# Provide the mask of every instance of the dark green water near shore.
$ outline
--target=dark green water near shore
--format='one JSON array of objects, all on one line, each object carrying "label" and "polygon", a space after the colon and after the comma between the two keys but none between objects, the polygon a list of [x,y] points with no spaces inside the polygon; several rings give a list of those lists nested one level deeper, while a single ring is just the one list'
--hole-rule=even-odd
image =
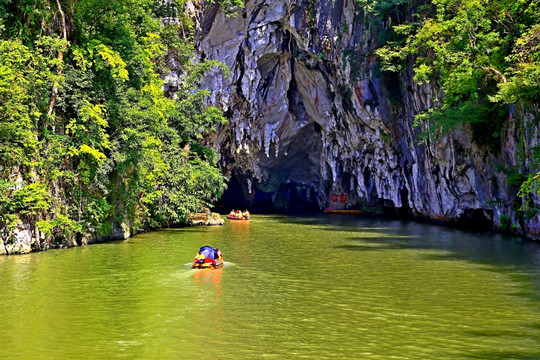
[{"label": "dark green water near shore", "polygon": [[[126,241],[0,258],[0,330],[0,359],[250,359],[254,358],[299,359],[472,359],[540,359],[540,245],[501,235],[471,233],[419,223],[336,215],[313,217],[257,216],[249,223],[228,223],[224,226],[174,229],[139,235]],[[202,244],[221,247],[228,265],[219,270],[193,270],[186,266]]]}]

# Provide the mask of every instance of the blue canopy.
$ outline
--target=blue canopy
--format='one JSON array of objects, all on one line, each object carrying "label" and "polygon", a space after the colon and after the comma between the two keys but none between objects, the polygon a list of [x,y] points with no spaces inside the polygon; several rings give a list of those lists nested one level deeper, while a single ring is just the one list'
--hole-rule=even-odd
[{"label": "blue canopy", "polygon": [[213,259],[214,260],[218,259],[218,255],[216,250],[212,247],[208,246],[202,246],[199,251],[207,258]]}]

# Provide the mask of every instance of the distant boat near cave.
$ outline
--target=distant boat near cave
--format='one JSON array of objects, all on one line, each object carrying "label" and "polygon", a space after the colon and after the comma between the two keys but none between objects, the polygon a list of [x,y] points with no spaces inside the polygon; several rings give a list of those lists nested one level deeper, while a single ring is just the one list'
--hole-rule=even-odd
[{"label": "distant boat near cave", "polygon": [[327,209],[323,211],[325,212],[323,213],[341,214],[364,214],[364,211],[360,210],[354,210],[336,209]]},{"label": "distant boat near cave", "polygon": [[250,213],[246,210],[244,212],[240,211],[236,211],[232,210],[227,216],[228,219],[231,220],[248,221],[252,218],[251,217]]}]

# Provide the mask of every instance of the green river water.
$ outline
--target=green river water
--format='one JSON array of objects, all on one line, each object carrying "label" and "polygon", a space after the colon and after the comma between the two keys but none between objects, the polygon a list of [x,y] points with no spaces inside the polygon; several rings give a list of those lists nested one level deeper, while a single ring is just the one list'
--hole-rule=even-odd
[{"label": "green river water", "polygon": [[[413,222],[333,215],[311,217],[257,216],[250,223],[236,222],[219,227],[200,227],[164,230],[136,236],[128,240],[76,248],[0,258],[0,359],[359,359],[540,359],[540,245],[501,235],[472,233]],[[199,247],[205,245],[221,247],[227,265],[219,270],[193,270],[188,267]]]}]

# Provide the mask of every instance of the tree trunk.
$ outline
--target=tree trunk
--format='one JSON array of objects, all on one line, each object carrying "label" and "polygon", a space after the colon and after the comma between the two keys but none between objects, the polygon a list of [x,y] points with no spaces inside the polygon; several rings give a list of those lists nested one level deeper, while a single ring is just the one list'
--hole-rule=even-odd
[{"label": "tree trunk", "polygon": [[[63,59],[67,45],[67,32],[65,15],[63,11],[59,0],[56,0],[57,5],[61,16],[62,30],[62,34],[65,41],[58,55],[59,64],[57,70],[57,74],[60,76],[62,73],[62,69],[61,64],[63,61]],[[56,100],[58,93],[58,83],[54,83],[52,91],[52,97],[50,103],[48,114],[49,118],[51,116],[53,111]]]}]

